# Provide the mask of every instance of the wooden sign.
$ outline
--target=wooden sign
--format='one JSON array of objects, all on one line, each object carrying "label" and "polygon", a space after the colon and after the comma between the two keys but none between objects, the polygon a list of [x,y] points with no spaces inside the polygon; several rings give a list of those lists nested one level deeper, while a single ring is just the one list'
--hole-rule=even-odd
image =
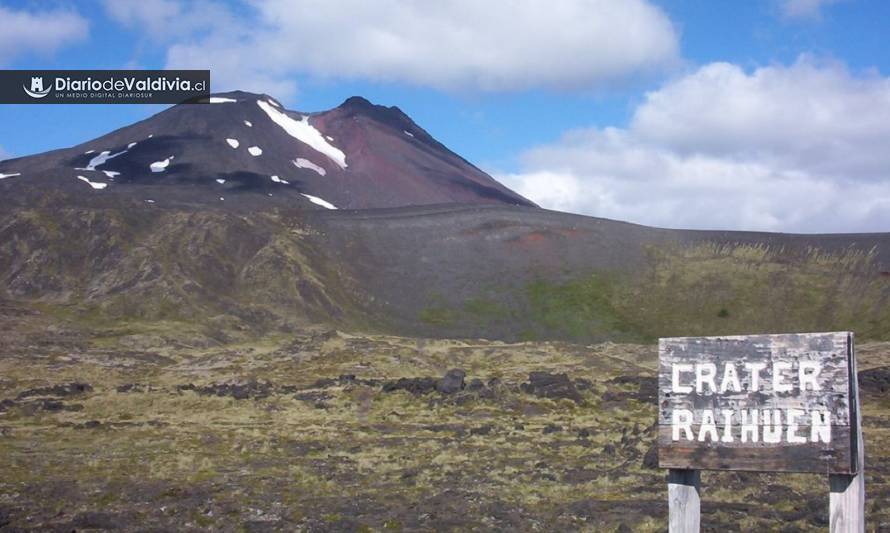
[{"label": "wooden sign", "polygon": [[700,470],[740,470],[782,472],[809,472],[829,475],[829,531],[864,533],[864,455],[853,339],[851,332],[713,337],[668,338],[659,340],[659,421],[658,444],[659,466],[668,468],[669,532],[691,533],[700,531]]},{"label": "wooden sign", "polygon": [[808,472],[828,474],[853,474],[859,470],[855,437],[857,433],[852,364],[852,334],[844,332],[823,333],[716,337],[661,338],[659,345],[659,463],[662,468],[691,469]]}]

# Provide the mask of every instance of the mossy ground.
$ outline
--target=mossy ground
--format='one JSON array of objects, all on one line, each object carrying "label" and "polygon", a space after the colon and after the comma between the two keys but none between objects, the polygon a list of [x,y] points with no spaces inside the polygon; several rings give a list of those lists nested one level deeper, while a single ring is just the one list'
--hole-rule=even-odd
[{"label": "mossy ground", "polygon": [[[0,521],[20,529],[145,528],[239,531],[270,530],[565,530],[614,531],[623,524],[635,531],[663,531],[666,523],[665,472],[643,466],[654,439],[655,406],[635,383],[654,378],[656,351],[652,344],[595,344],[434,340],[313,331],[246,342],[197,347],[171,343],[156,331],[141,335],[130,328],[120,336],[77,333],[58,326],[51,330],[41,326],[45,345],[36,345],[28,332],[6,337],[0,356],[0,399],[15,400],[0,416]],[[825,530],[827,517],[827,480],[820,476],[708,473],[703,476],[703,522],[709,530]],[[867,459],[868,524],[875,529],[890,527],[890,399],[864,391],[863,398]],[[464,368],[468,378],[492,383],[473,393],[414,395],[406,391],[384,392],[379,382],[405,377],[440,376],[450,368]],[[582,402],[540,397],[519,388],[533,371],[567,374],[578,386]],[[249,383],[268,384],[267,393],[242,399],[192,391],[220,383]],[[47,385],[74,382],[89,383],[94,390],[59,398],[47,408],[43,397],[21,394]],[[859,346],[861,369],[890,365],[890,346],[883,344]],[[611,381],[621,375],[632,379],[625,383]],[[357,379],[337,380],[346,373]]]}]

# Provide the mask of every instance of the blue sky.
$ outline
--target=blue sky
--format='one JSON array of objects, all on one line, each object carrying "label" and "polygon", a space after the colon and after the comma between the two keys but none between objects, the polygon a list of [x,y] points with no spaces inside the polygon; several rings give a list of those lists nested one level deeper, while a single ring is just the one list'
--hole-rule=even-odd
[{"label": "blue sky", "polygon": [[[890,133],[882,118],[890,118],[890,54],[886,54],[886,35],[890,33],[890,2],[859,0],[764,0],[745,2],[686,0],[566,0],[555,9],[544,2],[526,2],[449,0],[433,4],[404,1],[219,0],[63,1],[0,0],[0,27],[16,29],[0,37],[0,62],[4,68],[211,68],[214,90],[243,89],[269,92],[294,110],[326,110],[357,94],[384,105],[397,105],[444,144],[545,207],[663,226],[782,231],[890,231],[890,156],[878,156]],[[158,112],[159,106],[0,105],[0,121],[8,126],[0,136],[0,157],[20,156],[79,143]],[[849,213],[838,213],[837,202],[844,201]]]}]

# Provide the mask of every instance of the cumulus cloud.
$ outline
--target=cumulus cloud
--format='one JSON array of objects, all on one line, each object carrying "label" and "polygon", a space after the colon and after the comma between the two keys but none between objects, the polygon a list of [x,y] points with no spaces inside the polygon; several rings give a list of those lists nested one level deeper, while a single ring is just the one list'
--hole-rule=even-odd
[{"label": "cumulus cloud", "polygon": [[0,6],[0,64],[8,64],[21,56],[34,53],[47,54],[54,52],[60,48],[83,40],[88,36],[89,26],[88,21],[74,11],[64,10],[27,11]]},{"label": "cumulus cloud", "polygon": [[783,14],[788,18],[797,19],[817,19],[821,17],[822,7],[836,3],[840,0],[782,0],[781,6]]},{"label": "cumulus cloud", "polygon": [[225,5],[209,0],[194,0],[187,2],[179,0],[143,0],[135,1],[103,0],[103,5],[108,16],[130,29],[140,30],[151,40],[163,42],[178,39],[193,39],[207,33],[224,34],[238,34],[248,28],[239,28],[237,20]]},{"label": "cumulus cloud", "polygon": [[314,0],[250,0],[237,7],[239,24],[230,24],[233,14],[220,14],[220,5],[202,1],[202,10],[176,0],[148,0],[138,3],[106,1],[107,12],[122,23],[174,38],[167,55],[168,67],[212,67],[214,79],[230,89],[253,79],[277,88],[297,73],[323,78],[357,78],[406,83],[449,90],[518,90],[535,87],[558,88],[590,88],[659,70],[676,63],[678,56],[678,33],[665,13],[646,0],[565,0],[560,2],[496,0],[445,0],[433,3],[399,0],[319,2]]},{"label": "cumulus cloud", "polygon": [[626,128],[583,129],[566,133],[559,142],[529,150],[522,156],[523,172],[500,176],[509,186],[545,207],[660,226],[673,227],[815,232],[890,231],[890,154],[882,147],[890,136],[890,79],[875,75],[855,76],[839,64],[821,64],[805,57],[790,66],[768,66],[748,72],[733,64],[711,63],[646,95]]}]

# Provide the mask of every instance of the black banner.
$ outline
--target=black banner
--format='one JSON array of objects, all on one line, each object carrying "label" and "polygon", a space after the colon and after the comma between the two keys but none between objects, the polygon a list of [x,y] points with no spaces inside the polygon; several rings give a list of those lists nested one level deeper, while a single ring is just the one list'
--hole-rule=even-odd
[{"label": "black banner", "polygon": [[210,91],[210,70],[0,70],[0,104],[155,104],[208,103]]}]

